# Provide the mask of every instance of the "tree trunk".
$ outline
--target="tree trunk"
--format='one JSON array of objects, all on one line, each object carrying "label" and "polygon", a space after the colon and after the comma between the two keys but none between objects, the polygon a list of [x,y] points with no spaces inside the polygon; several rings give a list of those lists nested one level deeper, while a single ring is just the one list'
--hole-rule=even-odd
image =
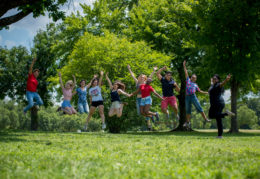
[{"label": "tree trunk", "polygon": [[181,65],[180,67],[177,68],[178,73],[181,80],[180,95],[178,95],[179,107],[179,115],[180,117],[179,122],[179,126],[175,129],[172,131],[187,131],[187,128],[183,126],[186,121],[186,114],[185,103],[186,87],[186,83],[185,74],[183,69]]},{"label": "tree trunk", "polygon": [[38,110],[36,106],[33,106],[31,109],[31,129],[32,131],[36,131],[38,128]]},{"label": "tree trunk", "polygon": [[229,132],[231,133],[235,133],[239,132],[238,128],[237,115],[237,100],[239,85],[237,81],[233,78],[231,81],[231,111],[236,114],[235,116],[231,118],[231,127]]}]

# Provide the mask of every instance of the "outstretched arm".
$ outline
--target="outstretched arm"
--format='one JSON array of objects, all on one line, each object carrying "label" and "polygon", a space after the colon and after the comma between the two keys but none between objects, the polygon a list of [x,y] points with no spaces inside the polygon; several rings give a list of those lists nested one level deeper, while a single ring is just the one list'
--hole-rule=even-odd
[{"label": "outstretched arm", "polygon": [[230,80],[231,76],[231,74],[227,75],[226,79],[221,83],[220,82],[220,87],[222,87]]},{"label": "outstretched arm", "polygon": [[177,92],[180,92],[180,89],[176,82],[175,81],[174,85],[176,89]]},{"label": "outstretched arm", "polygon": [[63,85],[61,73],[59,71],[59,81],[62,89],[64,89],[64,85]]},{"label": "outstretched arm", "polygon": [[34,58],[29,68],[29,74],[32,74],[33,70],[34,63],[35,63],[37,59],[35,58]]},{"label": "outstretched arm", "polygon": [[138,83],[138,81],[131,69],[131,68],[129,64],[127,67],[131,75],[135,82],[136,83]]},{"label": "outstretched arm", "polygon": [[118,93],[121,94],[122,94],[128,97],[131,97],[132,95],[127,93],[124,91],[120,89],[118,89]]},{"label": "outstretched arm", "polygon": [[156,74],[158,79],[161,81],[162,78],[161,73],[162,71],[167,69],[167,67],[165,65],[164,67],[158,70]]},{"label": "outstretched arm", "polygon": [[186,59],[183,63],[183,64],[185,75],[186,80],[189,76],[188,75],[188,73],[186,67]]},{"label": "outstretched arm", "polygon": [[202,94],[208,94],[208,92],[204,91],[203,91],[198,88],[198,92],[200,92]]},{"label": "outstretched arm", "polygon": [[99,85],[101,88],[102,85],[102,81],[104,72],[102,70],[100,73]]},{"label": "outstretched arm", "polygon": [[129,95],[132,96],[136,95],[140,92],[140,88],[138,89],[134,92],[131,94]]},{"label": "outstretched arm", "polygon": [[93,78],[91,80],[87,85],[86,87],[89,88],[91,85],[93,80],[99,76],[95,74]]},{"label": "outstretched arm", "polygon": [[108,76],[108,73],[106,73],[106,78],[109,84],[110,89],[111,89],[112,91],[113,87],[112,83]]},{"label": "outstretched arm", "polygon": [[151,78],[151,80],[154,74],[158,68],[156,65],[154,68],[153,66],[153,71],[150,75],[149,78]]},{"label": "outstretched arm", "polygon": [[155,91],[152,92],[156,95],[156,96],[162,100],[164,99]]}]

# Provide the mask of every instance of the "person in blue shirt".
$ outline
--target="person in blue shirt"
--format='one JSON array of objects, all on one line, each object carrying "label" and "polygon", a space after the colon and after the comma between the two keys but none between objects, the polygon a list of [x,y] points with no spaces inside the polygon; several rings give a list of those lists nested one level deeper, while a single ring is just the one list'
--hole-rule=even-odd
[{"label": "person in blue shirt", "polygon": [[79,86],[76,90],[76,94],[78,95],[78,109],[80,113],[81,114],[85,113],[89,113],[89,106],[87,100],[87,91],[88,89],[91,85],[92,81],[96,78],[97,78],[97,75],[94,75],[93,79],[91,80],[89,84],[86,85],[86,80],[81,80],[80,83],[80,88]]}]

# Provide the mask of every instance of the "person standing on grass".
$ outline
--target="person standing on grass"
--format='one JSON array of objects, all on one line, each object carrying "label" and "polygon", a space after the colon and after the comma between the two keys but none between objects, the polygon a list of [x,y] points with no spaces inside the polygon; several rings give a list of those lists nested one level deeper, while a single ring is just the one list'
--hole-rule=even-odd
[{"label": "person standing on grass", "polygon": [[222,138],[223,131],[222,118],[229,115],[230,116],[235,116],[235,114],[227,110],[226,111],[225,113],[222,113],[223,108],[224,110],[225,104],[224,99],[222,95],[224,92],[224,85],[230,80],[231,76],[230,73],[223,82],[220,82],[220,78],[219,75],[215,74],[211,80],[211,87],[209,88],[210,104],[209,114],[209,118],[214,119],[216,119],[218,131],[218,135],[217,138]]},{"label": "person standing on grass", "polygon": [[130,95],[132,96],[138,94],[140,91],[142,96],[141,100],[140,109],[141,114],[146,117],[147,122],[148,130],[151,130],[151,126],[150,119],[151,118],[154,116],[156,117],[157,121],[159,121],[159,116],[158,112],[152,112],[151,113],[150,108],[152,104],[152,99],[150,93],[153,92],[156,96],[162,100],[164,99],[150,86],[152,79],[150,78],[148,78],[145,84],[141,84],[138,90],[137,90]]},{"label": "person standing on grass", "polygon": [[[135,76],[131,69],[130,65],[127,66],[127,67],[131,75],[131,76],[134,80],[136,84],[136,89],[138,90],[141,84],[145,84],[146,80],[147,80],[147,76],[143,74],[139,75],[138,80]],[[136,102],[137,114],[139,115],[141,114],[140,111],[141,98],[142,98],[141,92],[140,91],[137,95]],[[154,66],[153,71],[150,75],[149,78],[151,78],[151,80],[154,74],[157,69],[157,67],[155,67]]]},{"label": "person standing on grass", "polygon": [[203,94],[208,94],[208,92],[205,92],[201,90],[200,89],[196,83],[197,77],[194,73],[191,77],[191,80],[189,77],[186,67],[186,61],[184,61],[183,64],[186,80],[186,95],[185,99],[186,115],[187,120],[184,125],[186,127],[190,127],[190,123],[191,113],[192,104],[194,105],[198,112],[202,115],[203,119],[207,122],[210,122],[210,120],[208,120],[197,98],[195,93],[198,91],[199,92]]},{"label": "person standing on grass", "polygon": [[62,77],[60,71],[59,73],[59,79],[63,94],[64,100],[63,98],[62,109],[65,113],[66,114],[73,115],[71,114],[75,114],[78,112],[71,106],[70,102],[72,98],[73,94],[72,92],[75,87],[76,83],[76,80],[74,74],[73,76],[74,82],[71,80],[67,81],[65,85],[65,88],[62,81]]},{"label": "person standing on grass", "polygon": [[112,102],[111,106],[109,110],[109,117],[111,117],[115,115],[119,118],[123,115],[122,114],[124,103],[121,103],[121,101],[119,95],[122,94],[128,97],[131,97],[131,95],[125,92],[125,85],[119,81],[114,82],[113,86],[108,76],[108,73],[106,73],[106,78],[109,84],[109,85],[111,92],[110,91],[111,98],[111,102]]},{"label": "person standing on grass", "polygon": [[85,128],[84,126],[85,131],[87,131],[88,125],[89,122],[97,107],[98,107],[100,116],[102,120],[102,128],[103,130],[106,128],[104,112],[103,98],[101,92],[102,81],[104,73],[102,70],[100,73],[100,79],[96,78],[92,80],[91,86],[92,86],[89,90],[90,99],[90,103],[91,105],[89,114],[86,120]]},{"label": "person standing on grass", "polygon": [[92,81],[96,78],[97,78],[97,75],[94,75],[93,79],[89,82],[90,83],[86,85],[86,80],[81,80],[80,83],[80,88],[79,86],[76,90],[76,94],[78,95],[78,109],[81,114],[85,113],[89,113],[89,106],[87,100],[87,90],[91,85]]},{"label": "person standing on grass", "polygon": [[176,82],[172,79],[172,72],[166,71],[164,77],[162,77],[161,73],[163,70],[167,70],[167,68],[165,65],[164,67],[158,70],[156,74],[162,85],[163,99],[161,102],[161,106],[162,112],[166,114],[166,118],[169,119],[168,105],[169,106],[173,109],[173,110],[175,114],[177,121],[179,120],[177,98],[176,100],[173,89],[174,90],[175,88],[178,93],[180,90],[180,89]]},{"label": "person standing on grass", "polygon": [[[38,106],[43,105],[43,102],[41,98],[37,92],[37,88],[38,84],[37,78],[39,75],[40,71],[39,69],[35,69],[33,70],[34,63],[35,63],[37,59],[35,58],[34,58],[29,68],[29,73],[27,83],[26,92],[26,96],[28,103],[28,104],[23,110],[23,111],[26,116],[26,112],[34,106]],[[36,102],[33,101],[36,100]]]}]

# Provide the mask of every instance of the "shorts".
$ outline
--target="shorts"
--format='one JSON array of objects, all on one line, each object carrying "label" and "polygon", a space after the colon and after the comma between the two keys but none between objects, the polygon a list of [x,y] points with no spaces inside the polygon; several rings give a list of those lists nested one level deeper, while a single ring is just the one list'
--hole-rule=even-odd
[{"label": "shorts", "polygon": [[197,111],[201,113],[202,111],[203,113],[203,110],[196,96],[197,95],[186,95],[185,100],[186,114],[191,114],[192,103],[194,105]]},{"label": "shorts", "polygon": [[62,108],[71,107],[72,107],[69,100],[64,100],[62,104]]},{"label": "shorts", "polygon": [[161,102],[161,108],[163,109],[167,109],[168,105],[170,105],[172,107],[178,106],[177,105],[176,97],[175,96],[171,96],[169,97],[163,97],[163,100]]},{"label": "shorts", "polygon": [[110,109],[119,109],[120,107],[120,102],[119,101],[115,101],[113,102],[112,103]]},{"label": "shorts", "polygon": [[99,105],[103,105],[103,101],[92,101],[92,102],[91,106],[96,107],[101,106]]},{"label": "shorts", "polygon": [[140,106],[151,105],[152,105],[152,100],[151,96],[148,96],[144,98],[141,98],[141,102]]}]

